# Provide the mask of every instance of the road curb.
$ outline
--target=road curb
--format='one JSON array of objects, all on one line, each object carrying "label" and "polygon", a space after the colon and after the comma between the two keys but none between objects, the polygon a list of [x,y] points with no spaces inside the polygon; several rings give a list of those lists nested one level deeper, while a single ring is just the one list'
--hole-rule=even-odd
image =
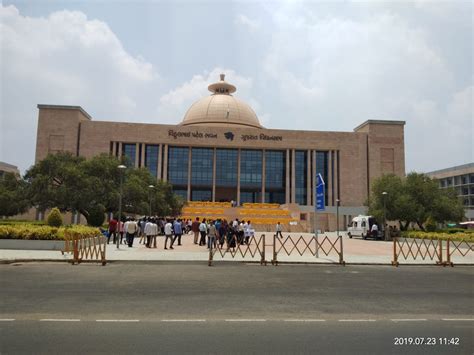
[{"label": "road curb", "polygon": [[[114,264],[118,263],[127,264],[167,264],[171,263],[176,264],[187,264],[191,263],[196,264],[206,264],[208,260],[107,260],[107,264]],[[0,264],[27,263],[32,262],[45,263],[49,262],[54,263],[72,263],[72,259],[64,260],[66,259],[45,259],[39,258],[37,259],[0,259]],[[338,263],[332,262],[312,262],[304,261],[300,262],[294,261],[278,261],[278,265],[321,265],[344,266]],[[390,263],[371,262],[347,262],[346,260],[345,266],[394,266]],[[214,260],[214,265],[219,264],[222,262],[227,263],[243,264],[260,265],[260,261],[232,260]],[[399,264],[398,267],[413,266],[418,266],[431,267],[435,266],[442,267],[446,267],[450,265],[442,265],[418,263],[413,263],[409,264]],[[81,264],[99,264],[102,262],[89,260],[83,260]],[[474,263],[457,263],[453,266],[474,266]],[[261,265],[264,266],[272,266],[271,261],[267,261],[267,265]]]}]

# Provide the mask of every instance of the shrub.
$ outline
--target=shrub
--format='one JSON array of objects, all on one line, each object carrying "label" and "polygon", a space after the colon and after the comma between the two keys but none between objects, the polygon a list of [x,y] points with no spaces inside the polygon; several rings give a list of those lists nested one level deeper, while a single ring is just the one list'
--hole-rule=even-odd
[{"label": "shrub", "polygon": [[99,229],[85,226],[77,225],[70,227],[61,227],[59,228],[47,226],[42,226],[30,224],[25,224],[21,225],[17,224],[15,225],[0,225],[0,239],[10,239],[33,240],[64,240],[66,233],[71,234],[78,234],[90,236],[95,236],[100,233]]},{"label": "shrub", "polygon": [[95,206],[89,210],[89,215],[87,219],[87,221],[88,225],[97,227],[101,226],[104,222],[105,218],[105,208],[104,206],[99,204]]},{"label": "shrub", "polygon": [[47,218],[47,222],[48,226],[54,227],[58,227],[62,226],[63,222],[61,214],[58,208],[53,208],[49,214]]},{"label": "shrub", "polygon": [[403,231],[400,235],[404,238],[427,239],[433,239],[446,240],[450,239],[452,240],[461,241],[474,242],[474,233],[461,233],[453,234],[434,232],[412,231]]}]

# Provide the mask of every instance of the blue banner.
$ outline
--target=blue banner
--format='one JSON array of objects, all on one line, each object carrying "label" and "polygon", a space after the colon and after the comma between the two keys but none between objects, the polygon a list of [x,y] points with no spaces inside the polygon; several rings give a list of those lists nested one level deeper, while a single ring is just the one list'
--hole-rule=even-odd
[{"label": "blue banner", "polygon": [[320,173],[317,175],[316,190],[316,211],[325,211],[325,183],[323,179],[321,174]]}]

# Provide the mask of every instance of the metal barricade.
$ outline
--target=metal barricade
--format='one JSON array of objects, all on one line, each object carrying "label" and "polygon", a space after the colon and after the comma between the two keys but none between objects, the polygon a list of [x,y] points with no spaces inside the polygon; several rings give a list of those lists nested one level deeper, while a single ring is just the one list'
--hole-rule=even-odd
[{"label": "metal barricade", "polygon": [[93,261],[100,262],[104,267],[106,264],[106,237],[102,235],[92,236],[86,236],[76,233],[70,233],[66,232],[65,239],[65,247],[62,253],[64,254],[65,252],[72,253],[73,257],[72,260],[72,264],[78,264],[84,261]]},{"label": "metal barricade", "polygon": [[339,258],[339,264],[346,265],[343,256],[343,245],[342,236],[337,237],[332,241],[328,236],[324,235],[322,238],[318,236],[305,237],[303,236],[293,238],[293,236],[289,235],[285,238],[278,238],[275,234],[273,237],[273,252],[272,265],[278,265],[278,254],[283,252],[288,256],[295,254],[302,256],[306,253],[319,258],[319,253],[322,253],[328,257],[331,252],[335,252]]},{"label": "metal barricade", "polygon": [[446,243],[446,260],[445,264],[452,266],[454,266],[454,264],[451,259],[452,256],[456,253],[462,256],[463,257],[467,256],[469,253],[474,251],[474,243],[472,243],[465,241],[456,241],[449,239]]},{"label": "metal barricade", "polygon": [[213,261],[216,254],[220,255],[223,259],[227,254],[234,258],[239,255],[245,259],[246,256],[249,256],[253,258],[257,255],[261,256],[260,257],[260,265],[266,265],[265,256],[265,234],[263,234],[259,237],[251,236],[246,244],[245,239],[240,239],[236,236],[232,236],[232,239],[225,238],[222,246],[217,239],[216,245],[211,245],[209,252],[209,256],[208,265],[212,266]]},{"label": "metal barricade", "polygon": [[407,260],[411,259],[415,260],[420,259],[424,261],[427,260],[434,260],[436,265],[445,265],[443,262],[442,241],[437,239],[417,239],[395,238],[393,240],[393,255],[392,266],[399,266],[399,259]]}]

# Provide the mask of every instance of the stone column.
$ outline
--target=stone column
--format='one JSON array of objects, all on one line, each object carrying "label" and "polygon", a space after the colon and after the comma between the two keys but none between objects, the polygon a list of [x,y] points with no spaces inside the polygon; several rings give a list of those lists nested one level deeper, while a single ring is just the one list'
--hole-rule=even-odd
[{"label": "stone column", "polygon": [[262,181],[261,194],[262,192],[261,201],[263,203],[265,203],[265,195],[266,181],[265,183],[266,177],[266,164],[265,149],[263,149],[262,154]]},{"label": "stone column", "polygon": [[168,161],[168,144],[165,144],[164,146],[163,171],[163,178],[162,180],[166,182],[167,180]]},{"label": "stone column", "polygon": [[215,202],[216,188],[216,149],[214,146],[213,155],[213,168],[212,187],[212,202]]},{"label": "stone column", "polygon": [[288,148],[286,151],[286,160],[285,164],[286,170],[286,183],[285,196],[285,200],[286,204],[289,204],[290,202],[290,151]]},{"label": "stone column", "polygon": [[136,143],[135,146],[135,168],[138,168],[139,166],[139,156],[140,158],[139,151],[140,143]]},{"label": "stone column", "polygon": [[122,142],[119,142],[118,145],[118,157],[120,161],[122,157]]},{"label": "stone column", "polygon": [[296,203],[296,197],[295,178],[295,158],[296,154],[295,153],[295,149],[292,149],[291,152],[292,156],[291,171],[291,203]]},{"label": "stone column", "polygon": [[116,155],[116,148],[117,142],[113,141],[112,144],[112,149],[111,156],[115,157]]},{"label": "stone column", "polygon": [[163,153],[162,148],[163,150],[163,146],[161,143],[159,146],[157,166],[157,180],[161,180],[162,178],[162,157]]},{"label": "stone column", "polygon": [[192,149],[190,146],[188,149],[188,171],[187,190],[187,200],[190,201],[191,199],[191,186],[192,168]]},{"label": "stone column", "polygon": [[240,181],[241,163],[241,150],[239,147],[238,151],[237,168],[237,205],[241,206],[240,205]]},{"label": "stone column", "polygon": [[316,195],[315,197],[316,191],[316,179],[317,181],[316,175],[317,177],[316,170],[316,158],[317,154],[315,153],[318,151],[314,150],[313,151],[313,161],[312,172],[313,176],[312,193],[312,205],[315,206],[316,202]]},{"label": "stone column", "polygon": [[328,190],[328,201],[326,201],[326,205],[328,206],[332,206],[332,187],[333,189],[332,182],[332,178],[333,174],[332,169],[332,153],[331,149],[328,153],[328,181],[326,182],[326,186]]},{"label": "stone column", "polygon": [[145,161],[146,149],[146,144],[142,143],[141,146],[142,146],[141,159],[141,165],[139,166],[143,167],[146,167]]},{"label": "stone column", "polygon": [[307,150],[307,188],[306,186],[307,192],[307,199],[306,203],[308,206],[311,205],[311,175],[312,177],[311,170],[311,150]]},{"label": "stone column", "polygon": [[[338,152],[336,149],[334,152],[334,197],[335,195],[334,200],[339,199],[338,189],[339,185],[338,176]],[[334,204],[337,205],[337,204],[338,203]]]}]

